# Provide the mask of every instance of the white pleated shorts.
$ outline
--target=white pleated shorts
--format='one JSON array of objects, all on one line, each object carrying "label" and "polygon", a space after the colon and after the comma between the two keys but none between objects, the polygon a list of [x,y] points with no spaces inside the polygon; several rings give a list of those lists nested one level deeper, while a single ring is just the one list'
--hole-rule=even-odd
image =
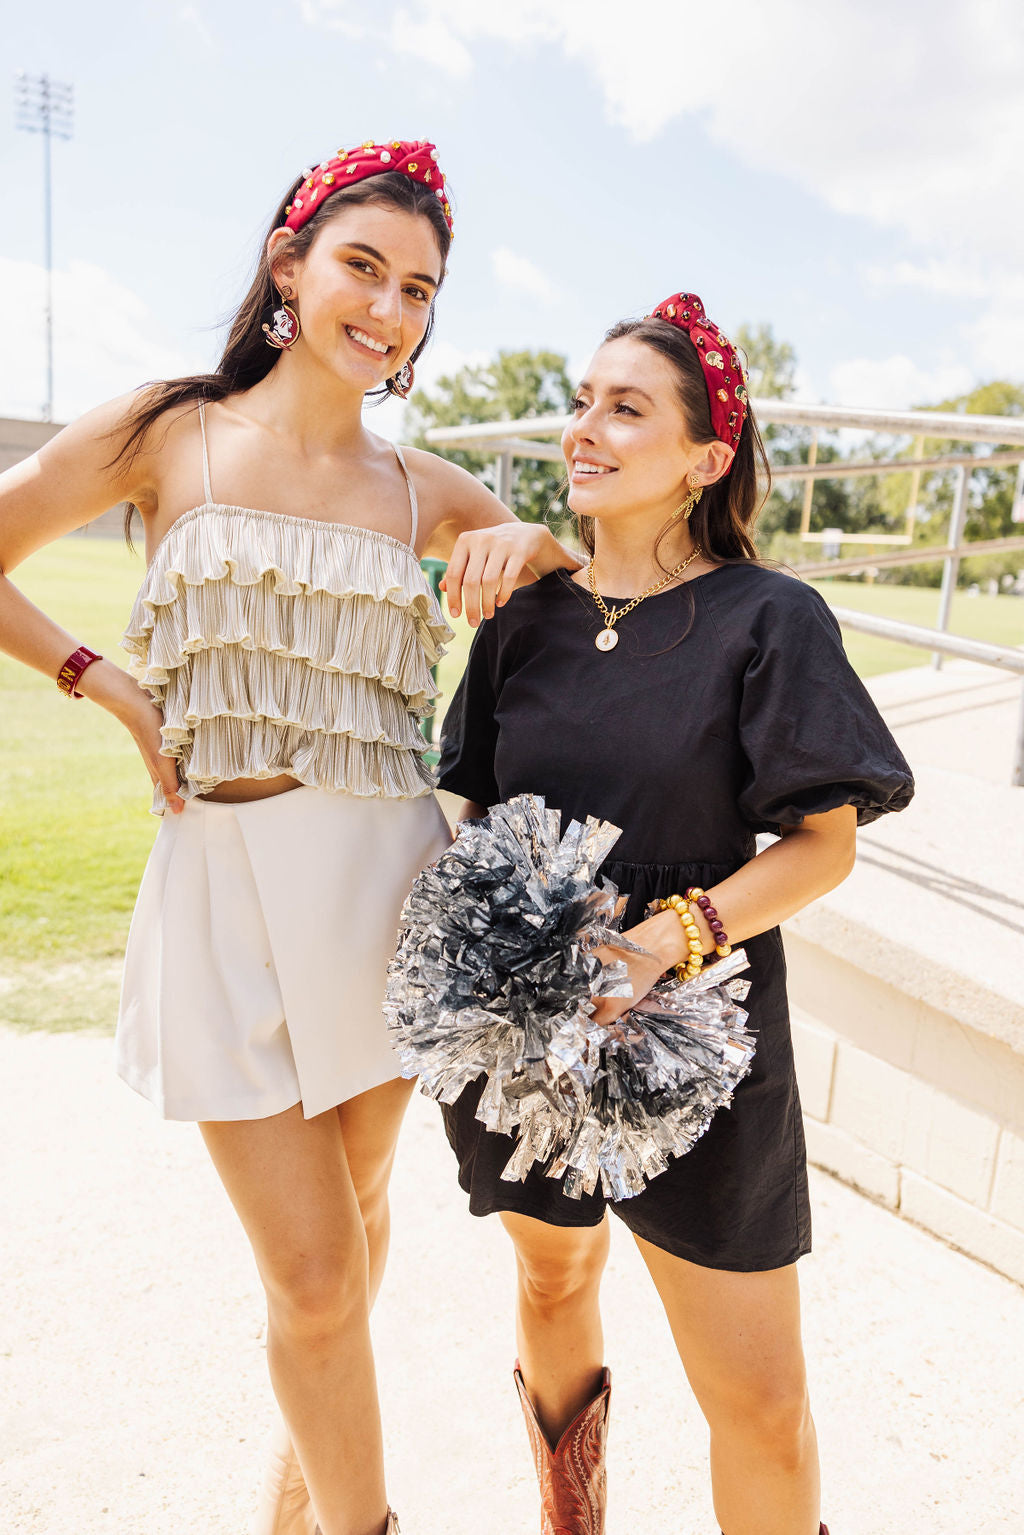
[{"label": "white pleated shorts", "polygon": [[415,878],[452,840],[440,806],[432,794],[412,799],[369,799],[302,787],[262,800],[235,805],[190,799],[181,815],[163,817],[142,881],[128,939],[116,1044],[117,1071],[168,1119],[201,1121],[265,1118],[300,1102],[307,1119],[401,1074],[388,1042],[382,1008],[388,964],[395,951],[402,906]]}]

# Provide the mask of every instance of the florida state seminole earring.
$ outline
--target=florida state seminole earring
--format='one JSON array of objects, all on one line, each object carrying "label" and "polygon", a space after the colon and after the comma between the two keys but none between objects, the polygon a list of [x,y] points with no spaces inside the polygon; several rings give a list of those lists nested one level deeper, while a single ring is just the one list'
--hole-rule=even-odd
[{"label": "florida state seminole earring", "polygon": [[406,399],[412,390],[414,382],[414,369],[412,363],[407,361],[397,373],[386,381],[386,386],[389,392],[401,399]]},{"label": "florida state seminole earring", "polygon": [[267,344],[277,350],[289,350],[295,343],[302,331],[297,313],[286,300],[292,296],[290,290],[282,291],[280,303],[276,305],[272,304],[265,310],[261,326]]}]

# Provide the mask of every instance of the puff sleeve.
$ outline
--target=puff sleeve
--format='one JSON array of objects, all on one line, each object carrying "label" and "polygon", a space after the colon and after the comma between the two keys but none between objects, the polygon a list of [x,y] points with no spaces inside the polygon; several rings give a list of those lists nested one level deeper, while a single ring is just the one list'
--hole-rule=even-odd
[{"label": "puff sleeve", "polygon": [[814,589],[790,577],[779,576],[770,600],[759,609],[752,637],[752,648],[743,673],[739,713],[739,739],[744,757],[738,801],[742,816],[757,831],[776,831],[780,825],[797,826],[803,818],[848,804],[856,806],[858,825],[866,825],[886,812],[902,810],[910,801],[914,788],[912,773],[871,698],[845,655],[839,626],[827,604]]},{"label": "puff sleeve", "polygon": [[498,731],[495,715],[497,692],[495,673],[496,627],[494,620],[485,620],[473,638],[465,671],[453,696],[444,720],[438,774],[438,787],[488,808],[501,800],[495,776],[495,759]]}]

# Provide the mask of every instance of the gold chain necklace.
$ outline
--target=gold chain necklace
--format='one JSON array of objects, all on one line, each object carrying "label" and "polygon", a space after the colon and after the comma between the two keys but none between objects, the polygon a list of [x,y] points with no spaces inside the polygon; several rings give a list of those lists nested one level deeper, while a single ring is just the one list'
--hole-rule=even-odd
[{"label": "gold chain necklace", "polygon": [[611,651],[617,645],[619,637],[615,630],[616,624],[646,598],[659,592],[684,572],[691,563],[701,555],[700,545],[696,545],[689,555],[661,579],[633,598],[623,607],[609,609],[598,592],[596,583],[595,564],[592,556],[588,566],[588,578],[591,594],[605,620],[606,626],[596,637],[594,646],[603,652]]}]

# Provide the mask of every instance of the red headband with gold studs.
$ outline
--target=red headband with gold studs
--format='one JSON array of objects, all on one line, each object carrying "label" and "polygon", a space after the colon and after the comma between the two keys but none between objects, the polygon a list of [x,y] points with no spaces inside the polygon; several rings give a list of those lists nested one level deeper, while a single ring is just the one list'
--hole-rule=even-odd
[{"label": "red headband with gold studs", "polygon": [[699,355],[709,396],[712,429],[720,440],[735,450],[746,417],[748,397],[745,374],[737,351],[706,313],[701,299],[694,293],[677,293],[662,303],[647,317],[665,320],[688,334]]},{"label": "red headband with gold studs", "polygon": [[286,210],[285,227],[295,231],[301,228],[313,215],[326,198],[363,179],[385,173],[397,173],[421,182],[435,192],[449,230],[453,235],[453,222],[444,176],[437,162],[438,156],[435,146],[427,141],[394,141],[380,145],[369,141],[352,150],[339,150],[335,156],[304,172],[304,179]]}]

